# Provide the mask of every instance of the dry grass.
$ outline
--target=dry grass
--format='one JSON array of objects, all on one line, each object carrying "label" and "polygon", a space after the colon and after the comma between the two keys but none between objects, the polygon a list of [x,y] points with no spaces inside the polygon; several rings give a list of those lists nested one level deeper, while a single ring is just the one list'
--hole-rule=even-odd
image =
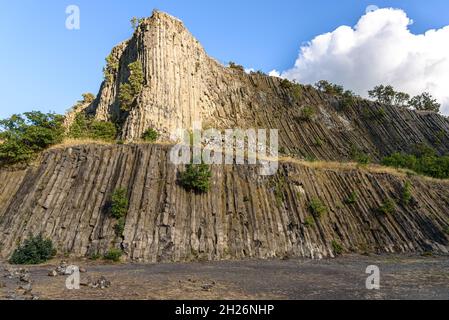
[{"label": "dry grass", "polygon": [[[386,167],[378,164],[361,165],[355,162],[320,161],[307,161],[289,157],[281,157],[277,158],[279,162],[298,164],[310,168],[318,170],[331,170],[348,171],[355,170],[375,174],[387,174],[405,178],[410,176],[414,176],[423,180],[437,182],[445,182],[449,183],[449,179],[443,180],[425,176],[422,176],[410,170],[404,169],[398,169],[390,167]],[[113,145],[117,143],[113,142],[90,139],[65,139],[62,143],[49,148],[52,149],[62,149],[75,146],[84,145]],[[161,141],[155,142],[137,141],[132,144],[152,144],[166,146],[174,145],[174,143],[170,141]],[[275,161],[275,158],[267,157],[257,157],[261,159]]]},{"label": "dry grass", "polygon": [[84,145],[111,145],[116,144],[113,142],[100,140],[88,139],[77,139],[67,138],[61,143],[53,146],[47,149],[50,150],[59,149],[63,149],[69,147]]}]

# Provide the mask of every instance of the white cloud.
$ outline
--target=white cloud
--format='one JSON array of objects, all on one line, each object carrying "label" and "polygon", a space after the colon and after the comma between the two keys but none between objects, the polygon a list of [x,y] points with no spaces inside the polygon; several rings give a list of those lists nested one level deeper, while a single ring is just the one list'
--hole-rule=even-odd
[{"label": "white cloud", "polygon": [[275,70],[273,70],[269,72],[269,76],[278,77],[280,77],[280,72],[274,69]]},{"label": "white cloud", "polygon": [[379,84],[391,84],[397,89],[415,95],[428,90],[443,106],[442,110],[444,114],[449,115],[449,26],[436,30],[429,30],[423,34],[415,35],[410,32],[409,27],[413,22],[404,11],[397,9],[380,9],[368,13],[362,16],[355,27],[342,26],[331,32],[317,36],[310,42],[300,48],[300,54],[293,68],[282,73],[282,77],[296,80],[303,83],[312,83],[324,79],[342,85],[365,97],[368,90]]},{"label": "white cloud", "polygon": [[249,74],[256,71],[255,70],[254,68],[245,68],[244,71],[245,69],[245,73]]}]

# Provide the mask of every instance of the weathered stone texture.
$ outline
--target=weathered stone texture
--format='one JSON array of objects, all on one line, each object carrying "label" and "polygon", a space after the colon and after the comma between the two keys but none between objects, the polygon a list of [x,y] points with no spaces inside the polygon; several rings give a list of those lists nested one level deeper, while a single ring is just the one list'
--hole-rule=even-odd
[{"label": "weathered stone texture", "polygon": [[[361,170],[313,169],[300,164],[282,163],[277,177],[259,177],[254,166],[214,166],[211,191],[207,194],[197,195],[187,192],[176,183],[179,169],[166,159],[171,146],[151,145],[98,146],[92,145],[49,151],[43,155],[41,164],[21,171],[0,171],[0,252],[4,259],[30,232],[36,234],[42,232],[53,240],[60,253],[67,252],[77,256],[100,254],[115,246],[124,248],[128,259],[136,261],[180,261],[204,259],[233,259],[253,257],[261,258],[295,256],[319,258],[333,256],[332,240],[338,241],[347,251],[362,252],[423,252],[431,250],[446,254],[449,249],[449,238],[443,232],[449,225],[449,190],[447,182],[436,182],[410,177],[413,187],[413,198],[409,206],[400,204],[404,178],[388,174],[374,174]],[[123,240],[116,237],[113,228],[116,221],[110,216],[108,205],[113,189],[124,187],[129,191],[130,203]],[[329,210],[321,219],[314,219],[313,225],[306,226],[306,217],[310,216],[309,203],[313,197],[320,198]],[[395,214],[381,215],[376,211],[385,200],[392,198],[399,202]],[[355,205],[345,205],[344,201],[354,191],[359,197]]]}]

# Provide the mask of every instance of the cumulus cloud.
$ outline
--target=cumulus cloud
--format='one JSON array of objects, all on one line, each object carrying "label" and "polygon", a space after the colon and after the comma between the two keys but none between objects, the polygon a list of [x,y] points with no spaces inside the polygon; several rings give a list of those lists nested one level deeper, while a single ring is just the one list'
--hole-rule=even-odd
[{"label": "cumulus cloud", "polygon": [[408,28],[413,22],[402,9],[385,8],[370,12],[362,16],[355,27],[341,26],[331,32],[317,36],[310,42],[301,47],[299,56],[293,68],[282,73],[281,76],[304,83],[312,83],[324,79],[344,86],[363,96],[367,96],[367,91],[379,84],[392,85],[397,89],[415,95],[428,91],[442,103],[442,110],[444,114],[449,115],[449,26],[436,30],[429,30],[423,34],[413,34]]}]

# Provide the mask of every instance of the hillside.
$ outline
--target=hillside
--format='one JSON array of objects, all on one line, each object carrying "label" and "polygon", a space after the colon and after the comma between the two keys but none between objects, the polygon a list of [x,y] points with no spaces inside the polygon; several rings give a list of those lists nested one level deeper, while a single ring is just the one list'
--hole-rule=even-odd
[{"label": "hillside", "polygon": [[[181,21],[164,13],[155,11],[152,17],[142,21],[131,39],[120,44],[112,50],[111,56],[116,65],[110,69],[110,80],[103,83],[97,98],[86,110],[100,120],[108,120],[121,123],[121,138],[129,141],[139,139],[146,129],[155,128],[167,139],[176,128],[191,129],[193,121],[202,121],[203,127],[220,129],[235,128],[279,128],[280,144],[284,152],[302,158],[313,158],[325,160],[350,160],[354,151],[370,155],[374,161],[397,151],[411,152],[418,143],[426,144],[433,147],[441,154],[449,153],[449,119],[434,113],[418,112],[390,106],[382,106],[363,99],[357,99],[349,104],[336,97],[327,95],[309,86],[295,86],[291,88],[280,79],[259,74],[246,74],[242,69],[225,67],[208,56],[200,44],[187,30]],[[144,85],[129,111],[120,111],[120,84],[126,83],[129,76],[128,65],[138,60],[143,65]],[[308,122],[300,118],[304,108],[311,108],[314,114]]]},{"label": "hillside", "polygon": [[[6,259],[28,235],[42,233],[53,241],[59,253],[74,256],[102,256],[112,248],[121,248],[127,261],[159,262],[284,257],[292,256],[314,258],[332,257],[345,252],[368,253],[449,253],[449,182],[373,167],[341,163],[354,159],[354,153],[369,155],[374,162],[397,151],[411,152],[420,144],[431,146],[441,155],[449,154],[449,119],[440,115],[381,105],[357,97],[348,103],[340,97],[328,95],[310,86],[297,85],[259,73],[247,74],[239,66],[225,67],[208,56],[200,44],[186,29],[181,21],[156,10],[152,17],[142,20],[131,38],[115,47],[108,58],[104,81],[95,100],[68,115],[65,125],[70,125],[77,112],[84,112],[98,120],[114,122],[119,128],[119,138],[128,144],[84,144],[48,149],[33,164],[21,169],[0,168],[0,258]],[[178,184],[178,174],[185,169],[168,161],[171,144],[166,141],[177,128],[190,129],[194,121],[202,121],[204,128],[254,128],[279,129],[280,150],[284,157],[275,176],[260,177],[252,165],[212,166],[211,188],[205,195],[188,192]],[[115,221],[110,215],[111,195],[119,188],[126,188],[129,205],[122,236],[116,236]],[[130,82],[130,65],[137,62],[142,66],[142,87],[127,107],[123,109],[123,85]],[[138,143],[143,133],[150,128],[161,133],[161,144]],[[306,163],[304,159],[323,160],[319,163]],[[312,110],[310,117],[303,117],[304,110]]]}]

